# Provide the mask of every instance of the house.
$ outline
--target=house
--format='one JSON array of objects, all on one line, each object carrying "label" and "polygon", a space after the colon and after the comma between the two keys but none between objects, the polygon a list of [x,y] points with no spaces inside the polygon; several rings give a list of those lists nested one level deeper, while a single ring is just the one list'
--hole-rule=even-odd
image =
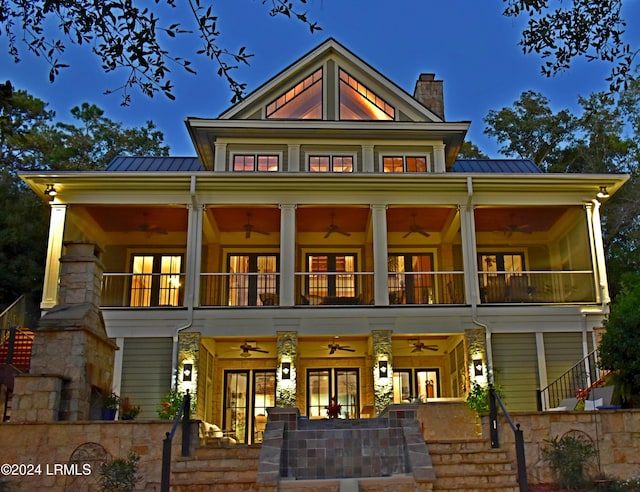
[{"label": "house", "polygon": [[118,157],[102,172],[23,173],[22,179],[52,206],[42,311],[56,306],[60,259],[67,241],[94,240],[102,250],[103,278],[101,306],[107,333],[118,346],[114,370],[114,390],[143,406],[141,417],[154,417],[159,400],[174,384],[197,395],[197,416],[218,426],[236,442],[260,442],[267,407],[295,406],[308,418],[324,418],[334,396],[341,407],[341,418],[374,416],[389,404],[421,398],[458,401],[466,396],[472,382],[494,381],[502,387],[509,410],[536,410],[537,392],[594,350],[609,300],[600,223],[602,195],[615,193],[628,177],[619,175],[544,174],[527,160],[457,160],[457,155],[470,123],[445,121],[443,84],[431,74],[421,74],[412,96],[333,39],[328,39],[216,118],[185,118],[197,157]]}]

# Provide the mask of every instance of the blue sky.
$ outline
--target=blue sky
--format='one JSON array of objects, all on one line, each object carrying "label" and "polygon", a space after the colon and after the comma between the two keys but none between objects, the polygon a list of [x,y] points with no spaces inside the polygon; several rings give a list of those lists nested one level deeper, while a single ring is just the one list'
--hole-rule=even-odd
[{"label": "blue sky", "polygon": [[[483,134],[483,118],[489,110],[510,106],[524,90],[535,90],[548,96],[555,111],[563,108],[576,109],[578,96],[606,89],[609,67],[601,63],[576,62],[569,71],[550,79],[540,75],[540,59],[535,55],[524,55],[518,43],[525,20],[502,17],[503,2],[498,0],[449,0],[445,2],[429,0],[400,0],[392,3],[375,0],[309,0],[309,16],[324,28],[312,35],[302,23],[280,17],[271,18],[261,0],[221,0],[214,3],[219,20],[220,43],[232,50],[244,45],[254,55],[249,66],[236,71],[236,78],[246,83],[250,92],[329,37],[333,37],[411,94],[419,73],[431,72],[444,82],[446,121],[472,120],[468,138],[492,157],[499,157],[497,144]],[[141,125],[151,119],[163,133],[173,155],[195,155],[184,124],[184,117],[215,117],[230,106],[231,93],[211,62],[196,58],[195,52],[201,46],[180,44],[176,46],[181,55],[193,60],[197,75],[186,74],[177,66],[173,70],[176,100],[172,102],[160,94],[152,99],[134,91],[131,106],[122,108],[119,94],[103,95],[104,90],[116,88],[123,80],[118,76],[102,74],[98,60],[85,49],[72,47],[68,50],[70,67],[64,70],[54,84],[48,82],[48,65],[24,51],[21,63],[16,65],[6,54],[6,36],[0,36],[0,81],[10,79],[15,87],[25,90],[49,103],[59,119],[68,120],[70,109],[84,102],[94,103],[106,111],[106,116],[127,126]],[[626,0],[624,13],[632,23],[628,30],[629,40],[637,47],[640,43],[640,24],[632,25],[640,16],[640,1]],[[166,23],[173,22],[178,11],[174,10]]]}]

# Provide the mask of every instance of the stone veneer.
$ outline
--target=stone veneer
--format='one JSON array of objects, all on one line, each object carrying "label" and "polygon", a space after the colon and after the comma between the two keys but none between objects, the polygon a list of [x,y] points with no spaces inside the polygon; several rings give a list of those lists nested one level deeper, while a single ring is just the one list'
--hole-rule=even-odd
[{"label": "stone veneer", "polygon": [[277,487],[278,482],[292,480],[337,479],[375,477],[387,477],[397,475],[412,475],[415,482],[430,482],[435,478],[430,457],[418,422],[416,405],[391,405],[380,417],[373,419],[338,419],[310,420],[300,417],[297,408],[268,408],[269,418],[262,445],[258,477],[258,482],[266,491],[270,487]]}]

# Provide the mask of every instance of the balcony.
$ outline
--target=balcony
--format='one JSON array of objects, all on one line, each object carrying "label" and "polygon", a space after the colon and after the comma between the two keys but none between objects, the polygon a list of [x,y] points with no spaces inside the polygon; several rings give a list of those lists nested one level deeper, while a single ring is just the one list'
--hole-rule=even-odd
[{"label": "balcony", "polygon": [[103,273],[101,307],[130,307],[134,308],[155,307],[182,307],[184,300],[184,285],[185,275],[176,273],[166,274],[156,273],[145,274],[133,273]]},{"label": "balcony", "polygon": [[519,272],[499,271],[479,274],[480,295],[481,303],[485,304],[502,303],[591,303],[597,301],[593,272],[589,271],[527,271]]}]

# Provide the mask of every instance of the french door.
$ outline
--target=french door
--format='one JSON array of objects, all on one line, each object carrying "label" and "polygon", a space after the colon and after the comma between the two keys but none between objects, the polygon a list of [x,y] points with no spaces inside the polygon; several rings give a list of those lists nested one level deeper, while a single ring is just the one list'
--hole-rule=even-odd
[{"label": "french door", "polygon": [[266,304],[266,298],[273,299],[277,293],[278,281],[277,271],[278,267],[278,254],[254,254],[228,254],[228,270],[229,274],[228,291],[228,305],[233,306],[253,306]]},{"label": "french door", "polygon": [[440,372],[439,368],[416,368],[412,369],[395,369],[393,373],[393,403],[407,403],[417,397],[421,399],[428,398],[436,398],[441,396],[440,381]]},{"label": "french door", "polygon": [[310,296],[324,297],[328,296],[347,297],[354,297],[358,294],[357,290],[355,270],[356,266],[356,255],[352,254],[314,254],[307,255],[307,268],[309,273],[308,280],[307,291]]},{"label": "french door", "polygon": [[414,253],[403,253],[401,254],[390,254],[388,258],[388,263],[389,277],[388,281],[390,302],[393,304],[430,304],[434,302],[434,285],[432,271],[433,273],[433,255],[429,253],[416,254]]},{"label": "french door", "polygon": [[357,368],[334,368],[330,369],[307,369],[307,417],[312,418],[327,418],[327,407],[331,404],[331,399],[334,395],[341,406],[340,418],[359,418],[359,372]]},{"label": "french door", "polygon": [[276,382],[275,371],[237,370],[227,370],[225,374],[223,429],[227,434],[238,442],[248,444],[262,441],[267,414],[267,408],[275,406],[275,386]]},{"label": "french door", "polygon": [[135,307],[164,306],[179,306],[182,302],[181,277],[182,255],[150,254],[137,254],[132,256],[130,302],[130,306]]}]

